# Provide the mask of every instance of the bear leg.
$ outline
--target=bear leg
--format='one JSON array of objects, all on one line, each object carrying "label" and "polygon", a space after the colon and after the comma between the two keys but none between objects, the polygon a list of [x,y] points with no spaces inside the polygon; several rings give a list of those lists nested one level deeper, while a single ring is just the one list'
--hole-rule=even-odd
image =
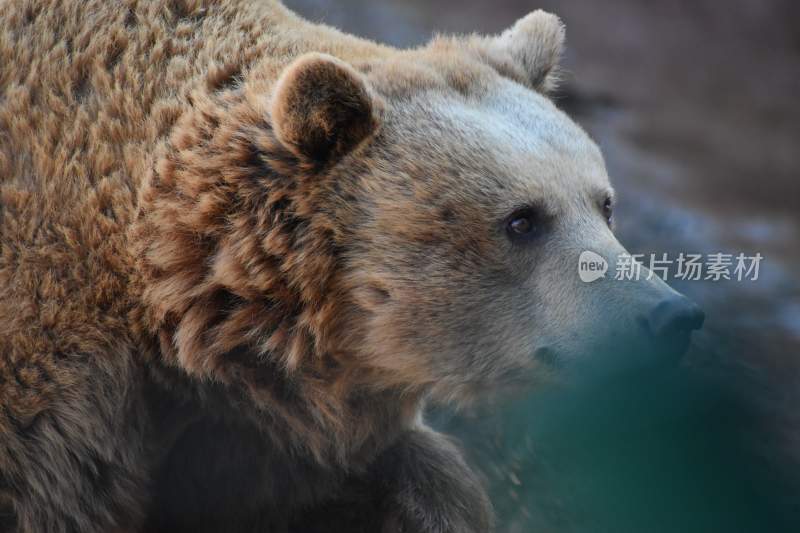
[{"label": "bear leg", "polygon": [[385,487],[384,514],[382,533],[418,532],[429,533],[485,533],[492,529],[492,512],[488,497],[474,472],[470,470],[457,447],[444,436],[425,427],[407,432],[388,450],[382,454],[374,469],[377,482]]}]

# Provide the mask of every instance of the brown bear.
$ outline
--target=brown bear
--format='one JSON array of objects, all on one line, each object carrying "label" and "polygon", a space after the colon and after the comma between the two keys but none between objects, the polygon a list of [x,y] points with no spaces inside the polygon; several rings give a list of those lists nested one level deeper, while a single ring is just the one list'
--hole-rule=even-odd
[{"label": "brown bear", "polygon": [[499,36],[441,38],[415,50],[396,50],[304,21],[274,1],[11,0],[0,11],[0,530],[21,532],[278,531],[486,532],[493,522],[488,498],[454,444],[425,425],[420,413],[427,402],[468,402],[488,392],[544,378],[590,343],[611,337],[586,325],[615,298],[630,305],[612,307],[618,332],[653,310],[646,335],[685,338],[702,317],[656,279],[627,285],[581,284],[574,272],[580,250],[622,251],[609,228],[612,197],[600,152],[587,136],[549,101],[564,32],[556,16],[534,11]]}]

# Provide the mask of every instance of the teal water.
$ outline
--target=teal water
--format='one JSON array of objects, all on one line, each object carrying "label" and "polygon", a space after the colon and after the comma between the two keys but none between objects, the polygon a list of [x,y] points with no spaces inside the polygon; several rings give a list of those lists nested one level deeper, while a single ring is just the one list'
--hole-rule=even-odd
[{"label": "teal water", "polygon": [[520,532],[537,531],[631,533],[800,532],[800,518],[793,504],[792,474],[770,459],[767,447],[761,448],[759,412],[748,404],[747,395],[756,390],[735,375],[717,371],[711,375],[695,368],[681,367],[650,376],[621,376],[589,388],[565,386],[530,394],[490,413],[458,417],[438,415],[436,424],[460,438],[487,479],[499,519],[498,531]]}]

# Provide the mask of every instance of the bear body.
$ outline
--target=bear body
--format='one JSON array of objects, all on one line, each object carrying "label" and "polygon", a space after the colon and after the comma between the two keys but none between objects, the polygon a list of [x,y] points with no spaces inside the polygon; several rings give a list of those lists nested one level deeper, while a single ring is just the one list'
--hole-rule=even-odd
[{"label": "bear body", "polygon": [[543,337],[557,347],[570,342],[569,328],[579,322],[576,285],[552,293],[553,259],[535,250],[534,229],[580,223],[592,239],[614,244],[601,210],[610,195],[600,152],[543,94],[551,87],[564,32],[556,17],[536,11],[497,37],[438,38],[420,50],[396,50],[303,21],[275,1],[167,1],[5,1],[0,19],[0,530],[25,532],[192,531],[488,531],[492,522],[487,496],[455,446],[421,422],[425,401],[470,401],[483,392],[548,372],[534,356]]}]

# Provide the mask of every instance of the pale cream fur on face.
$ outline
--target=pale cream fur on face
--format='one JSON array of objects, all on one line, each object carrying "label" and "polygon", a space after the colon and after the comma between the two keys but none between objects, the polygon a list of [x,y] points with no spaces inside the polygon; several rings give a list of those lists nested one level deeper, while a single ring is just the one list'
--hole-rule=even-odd
[{"label": "pale cream fur on face", "polygon": [[[381,348],[374,358],[398,374],[421,357],[429,360],[430,374],[448,397],[461,388],[467,397],[476,389],[490,388],[494,381],[512,382],[548,374],[533,357],[542,347],[557,351],[562,362],[589,355],[612,321],[622,329],[635,327],[635,314],[671,290],[657,278],[648,281],[645,269],[640,283],[582,283],[577,275],[578,257],[583,250],[591,250],[611,259],[624,252],[602,213],[603,200],[613,193],[600,150],[584,131],[546,97],[502,76],[483,80],[480,90],[465,94],[455,91],[432,90],[397,101],[389,100],[378,144],[391,146],[368,163],[375,171],[368,179],[368,204],[376,206],[363,237],[371,250],[368,262],[358,265],[391,296],[388,302],[374,310],[367,345]],[[532,205],[547,212],[549,225],[541,241],[523,248],[510,244],[501,222],[517,209]],[[453,221],[439,225],[438,211],[456,211]],[[464,252],[453,244],[468,235],[473,239]],[[463,252],[463,260],[455,266],[447,260]],[[393,358],[381,357],[383,350],[392,352]],[[449,320],[434,319],[446,314]]]}]

